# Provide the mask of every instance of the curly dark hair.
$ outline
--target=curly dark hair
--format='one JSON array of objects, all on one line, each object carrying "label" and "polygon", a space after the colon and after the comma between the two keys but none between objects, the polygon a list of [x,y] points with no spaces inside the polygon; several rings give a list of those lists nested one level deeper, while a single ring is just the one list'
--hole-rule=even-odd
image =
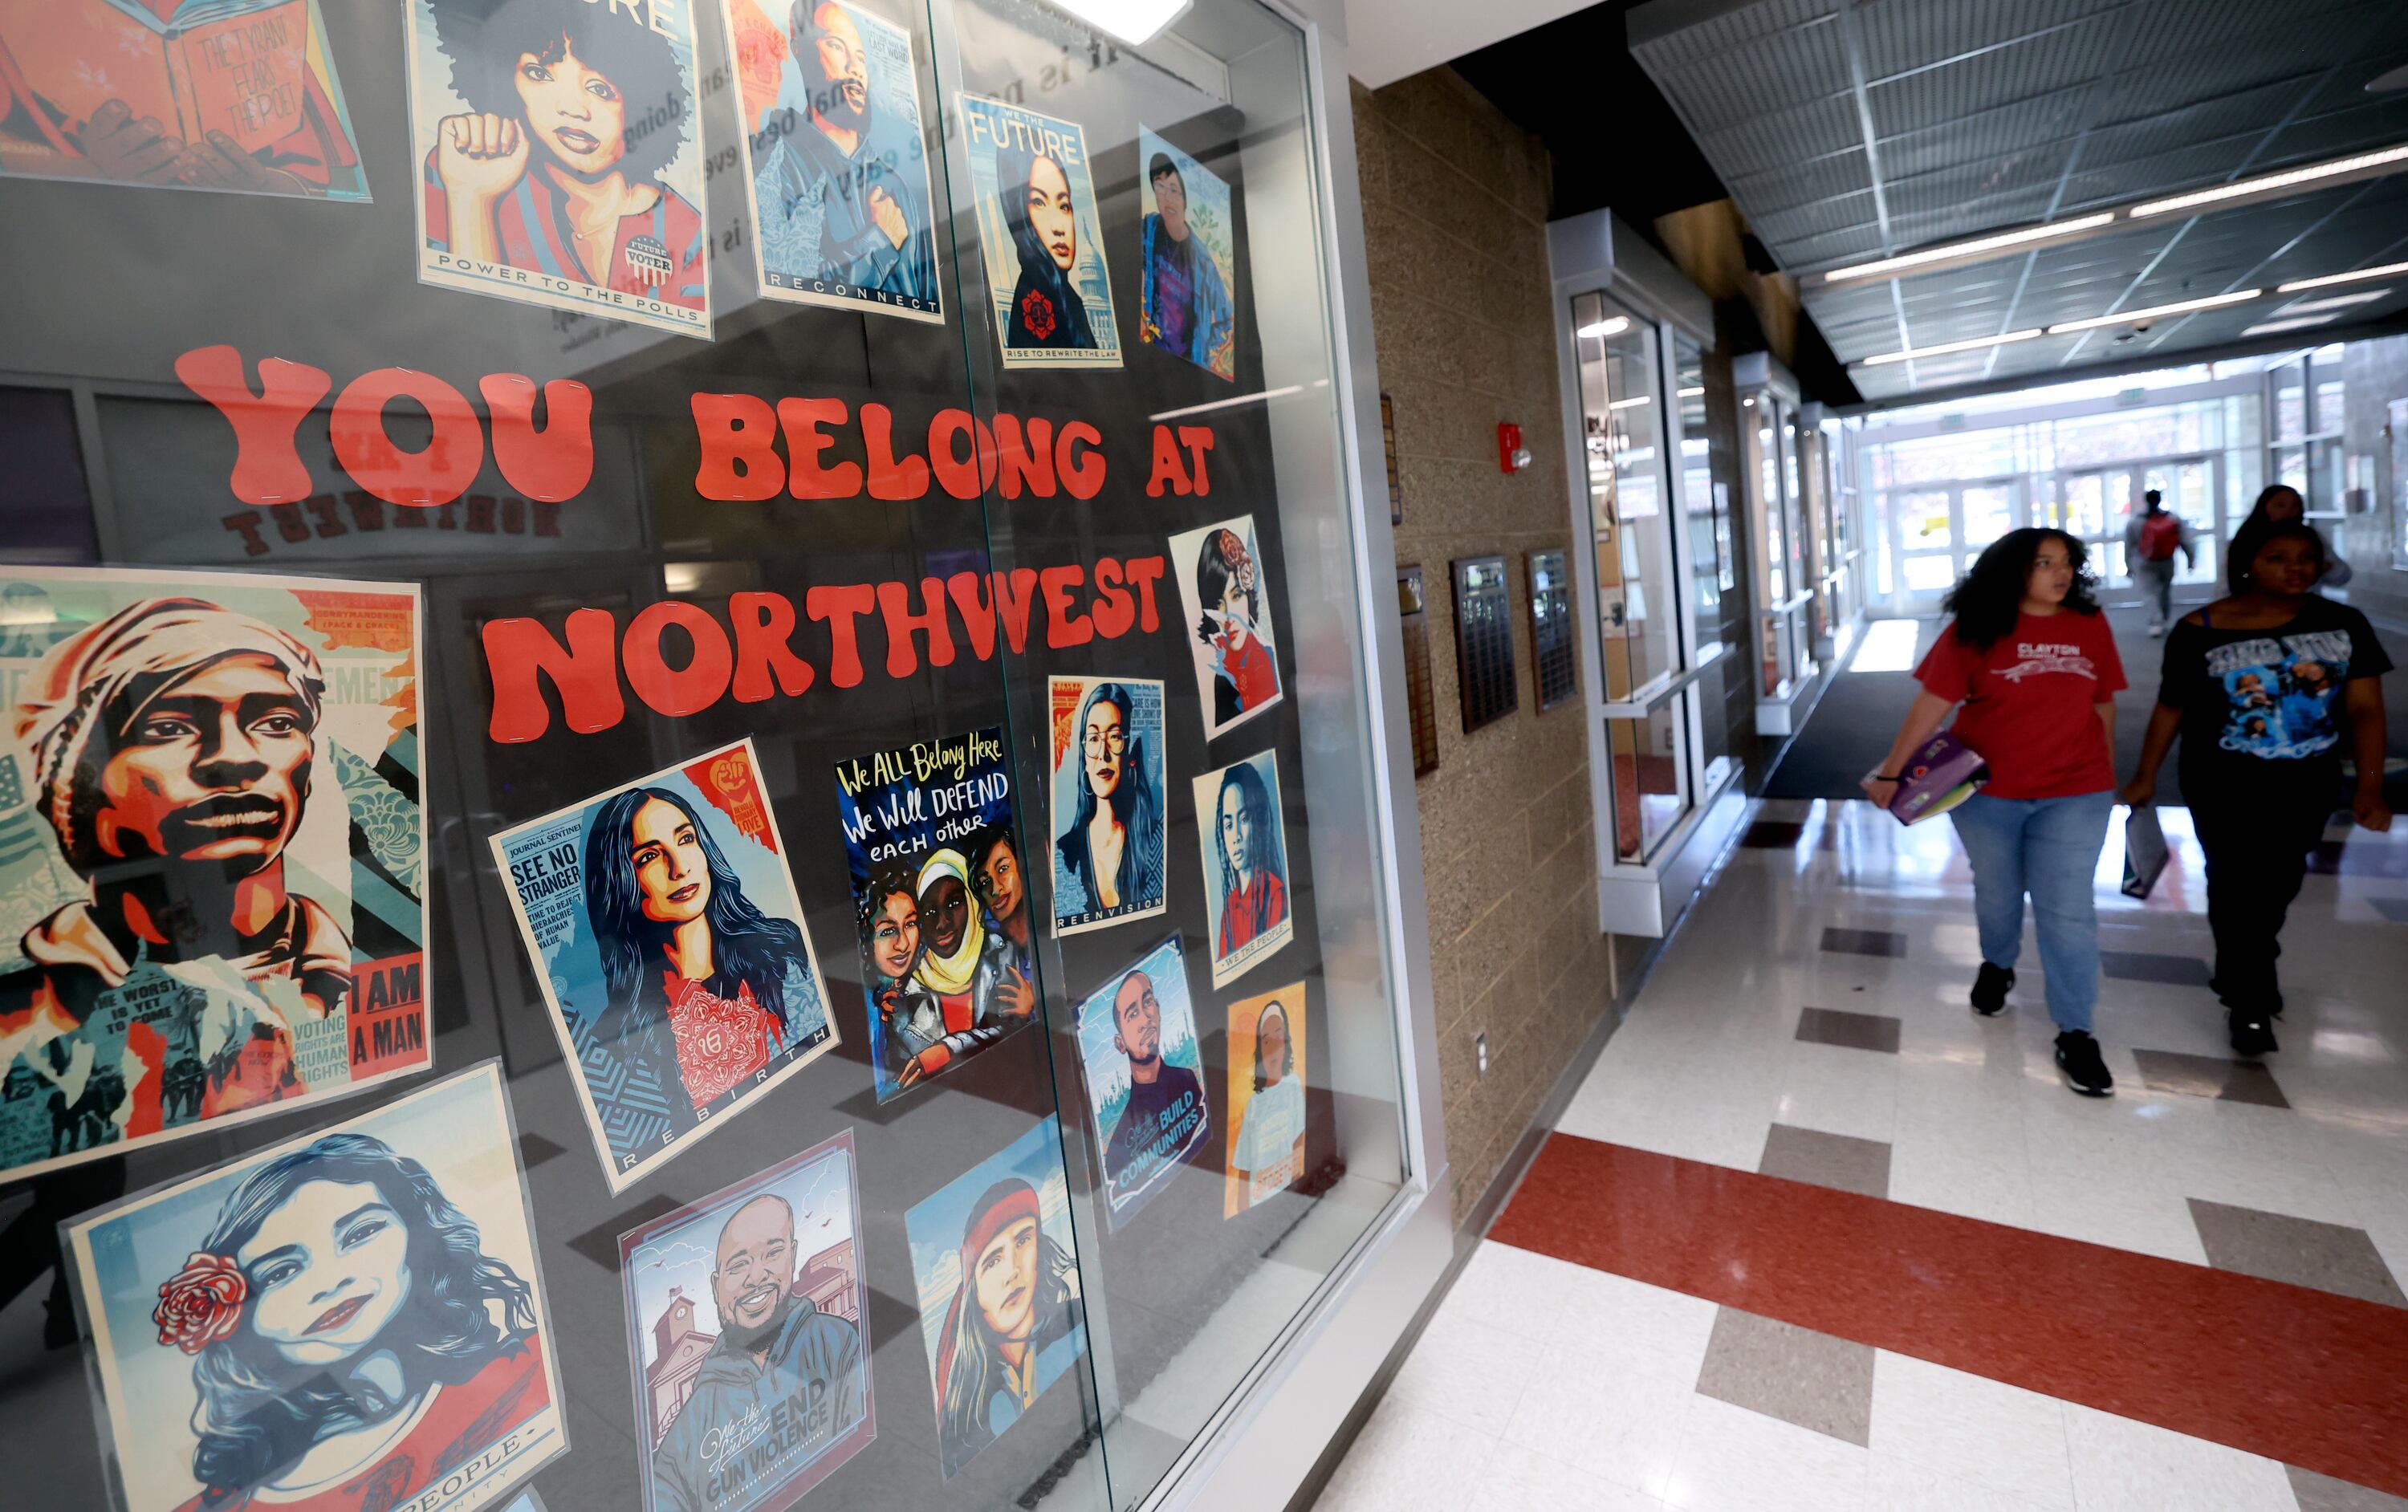
[{"label": "curly dark hair", "polygon": [[882,863],[872,871],[856,902],[856,926],[864,949],[867,950],[873,939],[882,906],[886,899],[898,893],[912,899],[915,914],[917,909],[918,863],[916,860],[901,859]]},{"label": "curly dark hair", "polygon": [[452,92],[473,110],[523,120],[524,110],[514,81],[521,56],[530,54],[548,66],[570,52],[615,85],[627,105],[623,155],[617,165],[633,179],[651,178],[679,154],[695,117],[695,100],[669,38],[609,5],[582,0],[424,0],[432,12],[440,50],[451,59]]},{"label": "curly dark hair", "polygon": [[[372,1185],[408,1231],[408,1262],[413,1280],[408,1301],[377,1339],[400,1361],[408,1392],[467,1380],[495,1358],[516,1351],[533,1334],[537,1323],[532,1287],[507,1263],[484,1253],[478,1226],[449,1199],[424,1166],[373,1136],[344,1133],[325,1135],[251,1172],[230,1192],[200,1249],[231,1259],[297,1191],[313,1182]],[[399,1405],[359,1402],[322,1366],[294,1366],[246,1326],[203,1348],[194,1366],[199,1440],[192,1465],[207,1507],[235,1505],[322,1439],[379,1420]]]},{"label": "curly dark hair", "polygon": [[1955,634],[1963,644],[1985,652],[2014,631],[2021,607],[2031,565],[2042,545],[2052,539],[2063,543],[2073,570],[2073,580],[2062,604],[2065,609],[2086,615],[2098,614],[2097,578],[2090,570],[2086,548],[2076,536],[2051,527],[2027,527],[2009,532],[1985,548],[1967,574],[1943,598],[1942,609],[1955,617]]},{"label": "curly dark hair", "polygon": [[2252,568],[2260,551],[2277,540],[2299,540],[2308,545],[2314,553],[2320,574],[2329,562],[2329,550],[2319,532],[2301,521],[2276,521],[2252,516],[2234,535],[2228,550],[2226,572],[2229,591],[2236,595],[2254,588]]}]

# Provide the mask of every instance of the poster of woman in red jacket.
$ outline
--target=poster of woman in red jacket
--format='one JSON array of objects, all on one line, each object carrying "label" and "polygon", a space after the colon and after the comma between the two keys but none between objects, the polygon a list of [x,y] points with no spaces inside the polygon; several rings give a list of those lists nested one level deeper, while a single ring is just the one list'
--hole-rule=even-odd
[{"label": "poster of woman in red jacket", "polygon": [[1168,549],[1192,633],[1191,648],[1207,739],[1212,738],[1278,703],[1283,694],[1266,577],[1251,514],[1169,536]]}]

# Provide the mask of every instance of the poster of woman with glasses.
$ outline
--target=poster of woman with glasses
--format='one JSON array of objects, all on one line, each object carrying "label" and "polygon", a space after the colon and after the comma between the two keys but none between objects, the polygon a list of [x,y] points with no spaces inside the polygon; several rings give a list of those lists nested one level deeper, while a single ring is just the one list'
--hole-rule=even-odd
[{"label": "poster of woman with glasses", "polygon": [[1064,935],[1164,912],[1166,890],[1167,823],[1165,808],[1163,687],[1159,681],[1057,676],[1049,680],[1055,932]]}]

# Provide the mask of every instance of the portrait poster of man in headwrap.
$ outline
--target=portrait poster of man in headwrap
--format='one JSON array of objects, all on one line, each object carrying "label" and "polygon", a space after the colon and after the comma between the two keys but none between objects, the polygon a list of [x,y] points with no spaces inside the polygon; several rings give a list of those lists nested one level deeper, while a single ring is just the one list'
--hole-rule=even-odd
[{"label": "portrait poster of man in headwrap", "polygon": [[995,727],[869,753],[837,763],[838,795],[855,904],[876,1090],[882,1102],[923,1083],[1029,1022],[1038,1005],[1032,914],[1014,818],[1003,729]]},{"label": "portrait poster of man in headwrap", "polygon": [[338,1094],[431,1065],[425,1010],[419,597],[414,585],[226,574],[18,566],[0,570],[10,622],[0,647],[0,1180]]},{"label": "portrait poster of man in headwrap", "polygon": [[944,320],[932,220],[930,176],[910,33],[868,7],[837,0],[725,0],[727,32],[736,53],[746,180],[753,212],[755,266],[764,298],[895,314],[934,323]]},{"label": "portrait poster of man in headwrap", "polygon": [[838,1037],[758,758],[749,738],[708,752],[493,835],[491,849],[614,1194],[642,1179],[835,1045]]}]

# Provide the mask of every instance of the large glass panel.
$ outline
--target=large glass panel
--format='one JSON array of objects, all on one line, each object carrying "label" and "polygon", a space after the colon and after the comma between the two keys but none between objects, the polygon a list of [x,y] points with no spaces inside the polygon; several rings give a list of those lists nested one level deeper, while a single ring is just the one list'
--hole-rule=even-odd
[{"label": "large glass panel", "polygon": [[1960,507],[1964,529],[1964,547],[1969,556],[1978,554],[1981,549],[2017,526],[2013,486],[2000,483],[1969,486],[1960,491]]},{"label": "large glass panel", "polygon": [[[1,1454],[25,1507],[295,1505],[465,1505],[427,1474],[473,1463],[495,1512],[530,1488],[553,1507],[1128,1508],[1160,1483],[1373,1225],[1408,1175],[1364,648],[1306,36],[1253,0],[1198,0],[1141,53],[1019,0],[614,5],[580,0],[264,0],[215,41],[105,0],[56,0],[7,27],[24,141],[0,182],[17,300],[0,328],[2,692],[37,712],[0,733],[0,994],[89,1004],[0,1067],[0,1206],[15,1290],[0,1297]],[[236,131],[208,135],[185,85],[212,67],[243,94]],[[306,1348],[223,1298],[294,1286]],[[86,156],[99,121],[149,119],[176,144]],[[168,796],[138,815],[106,806],[118,778]],[[158,1343],[163,1294],[195,1324]],[[1633,744],[1634,793],[1662,748]]]},{"label": "large glass panel", "polygon": [[1735,565],[1730,543],[1728,510],[1718,504],[1713,482],[1711,433],[1708,428],[1703,351],[1694,340],[1674,336],[1680,492],[1688,522],[1690,574],[1701,628],[1720,623],[1722,594],[1732,587]]},{"label": "large glass panel", "polygon": [[1675,698],[1641,719],[1608,720],[1607,724],[1614,807],[1614,841],[1616,861],[1639,863],[1653,855],[1656,846],[1686,812],[1687,768],[1683,701]]},{"label": "large glass panel", "polygon": [[1592,293],[1574,300],[1587,483],[1598,579],[1599,648],[1607,700],[1624,700],[1679,665],[1678,608],[1671,588],[1671,535],[1677,522],[1668,505],[1665,410],[1658,389],[1655,328]]}]

